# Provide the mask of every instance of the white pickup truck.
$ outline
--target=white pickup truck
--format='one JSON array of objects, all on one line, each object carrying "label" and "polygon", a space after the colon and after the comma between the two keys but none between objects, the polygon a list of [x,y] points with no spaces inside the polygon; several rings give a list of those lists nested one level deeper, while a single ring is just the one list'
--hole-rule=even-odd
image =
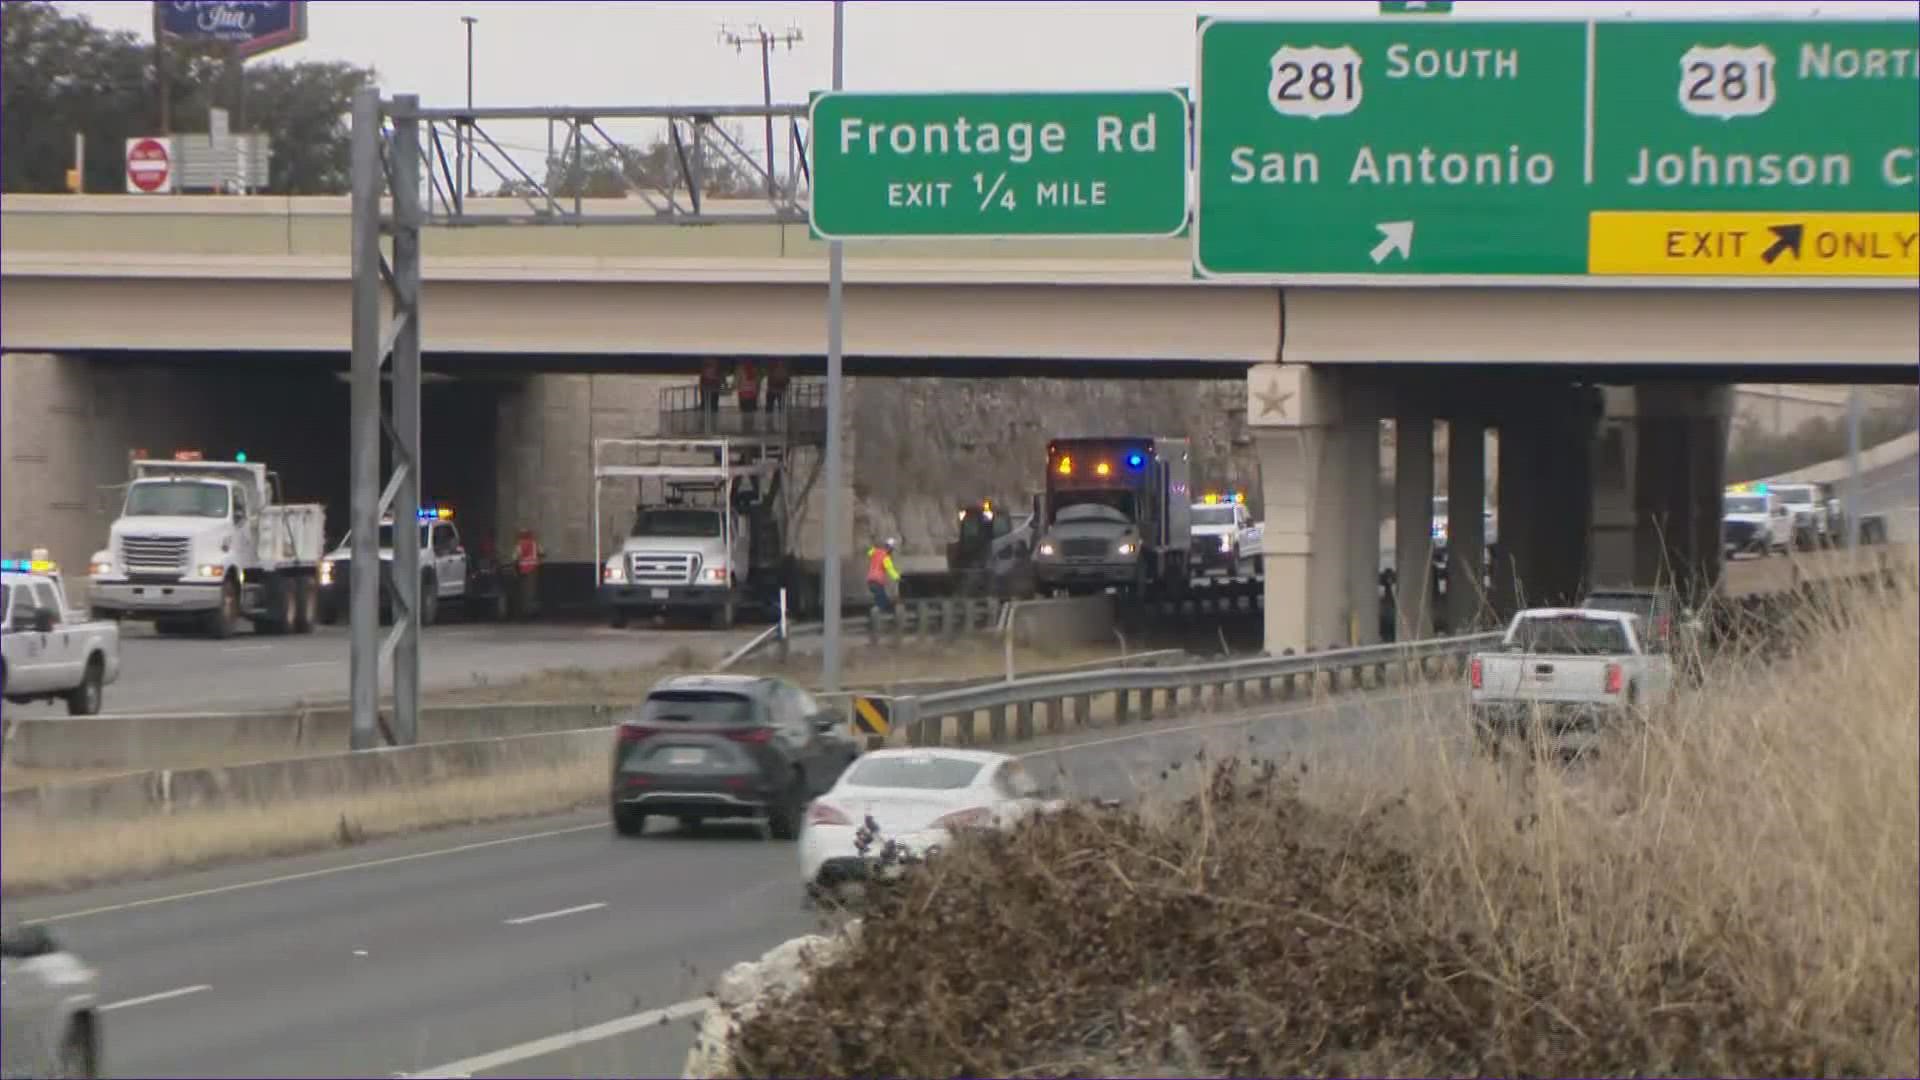
[{"label": "white pickup truck", "polygon": [[21,704],[36,700],[65,699],[70,715],[93,715],[101,710],[104,686],[116,680],[120,666],[118,626],[107,620],[86,621],[69,608],[58,572],[0,570],[0,609],[4,609],[3,633],[0,637],[0,693],[10,703]]},{"label": "white pickup truck", "polygon": [[1628,612],[1564,608],[1539,608],[1518,612],[1497,649],[1474,654],[1469,660],[1470,703],[1475,730],[1483,745],[1496,750],[1504,739],[1530,736],[1535,729],[1549,743],[1566,750],[1581,750],[1598,738],[1605,724],[1667,700],[1675,678],[1670,657],[1658,648],[1650,648],[1639,616]]}]

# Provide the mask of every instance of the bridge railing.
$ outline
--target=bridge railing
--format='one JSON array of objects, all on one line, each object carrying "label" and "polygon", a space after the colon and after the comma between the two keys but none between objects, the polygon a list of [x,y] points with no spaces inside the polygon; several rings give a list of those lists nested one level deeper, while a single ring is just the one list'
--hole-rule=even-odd
[{"label": "bridge railing", "polygon": [[763,385],[760,411],[746,412],[740,408],[735,393],[723,390],[709,408],[706,404],[697,384],[661,388],[659,395],[659,432],[666,437],[698,436],[740,438],[784,437],[790,444],[823,445],[826,431],[825,389],[820,382],[796,380],[789,384],[786,398],[775,408],[768,408]]}]

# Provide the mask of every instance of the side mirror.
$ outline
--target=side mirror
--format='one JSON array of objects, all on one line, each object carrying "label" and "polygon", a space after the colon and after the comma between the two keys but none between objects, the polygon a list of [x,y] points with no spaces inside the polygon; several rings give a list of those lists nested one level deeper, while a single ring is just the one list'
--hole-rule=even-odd
[{"label": "side mirror", "polygon": [[43,608],[35,609],[31,617],[31,623],[34,630],[43,633],[52,631],[56,625],[56,617],[53,611]]}]

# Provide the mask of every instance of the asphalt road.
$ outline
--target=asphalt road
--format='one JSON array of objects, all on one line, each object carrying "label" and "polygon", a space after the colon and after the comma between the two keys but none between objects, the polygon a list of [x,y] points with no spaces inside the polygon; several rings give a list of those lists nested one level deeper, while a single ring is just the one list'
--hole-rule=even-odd
[{"label": "asphalt road", "polygon": [[[105,689],[105,711],[150,713],[189,710],[235,710],[345,701],[348,689],[350,645],[345,627],[319,627],[309,636],[270,637],[245,634],[223,641],[186,637],[159,637],[143,624],[124,623],[120,679]],[[617,629],[585,623],[450,624],[429,627],[423,635],[422,682],[427,691],[461,688],[482,679],[497,684],[556,668],[617,668],[659,661],[682,646],[717,657],[750,640],[758,628],[721,632],[687,629]],[[64,703],[7,706],[16,715],[65,715]]]},{"label": "asphalt road", "polygon": [[[433,834],[360,849],[210,872],[160,882],[7,904],[7,918],[52,920],[61,938],[104,972],[106,1066],[113,1076],[380,1076],[425,1072],[495,1076],[676,1076],[691,1042],[700,997],[724,968],[820,925],[802,906],[795,845],[764,840],[756,827],[663,830],[637,840],[616,839],[600,812]],[[1125,798],[1201,749],[1287,751],[1310,758],[1363,755],[1386,727],[1431,714],[1430,702],[1458,693],[1445,689],[1408,697],[1388,695],[1088,733],[1023,747],[1037,776],[1060,772],[1069,791]]]},{"label": "asphalt road", "polygon": [[1861,500],[1862,513],[1886,515],[1890,540],[1894,542],[1911,542],[1920,537],[1920,514],[1915,509],[1920,506],[1920,455],[1862,473]]}]

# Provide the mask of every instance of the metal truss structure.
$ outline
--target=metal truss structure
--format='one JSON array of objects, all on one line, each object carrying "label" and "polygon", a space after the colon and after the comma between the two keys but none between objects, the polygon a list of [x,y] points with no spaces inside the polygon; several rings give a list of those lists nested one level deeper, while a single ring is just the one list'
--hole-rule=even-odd
[{"label": "metal truss structure", "polygon": [[[383,100],[376,89],[366,89],[353,99],[351,149],[352,237],[350,692],[352,749],[416,743],[420,702],[420,588],[421,406],[422,230],[429,226],[541,225],[692,225],[805,223],[809,218],[799,196],[806,168],[780,182],[718,122],[726,119],[783,118],[802,162],[806,161],[803,105],[425,109],[412,94]],[[528,173],[482,125],[487,121],[534,120],[565,128],[563,159],[577,166],[596,139],[624,162],[632,152],[607,135],[601,120],[642,119],[664,123],[680,169],[672,185],[639,184],[622,168],[623,180],[648,210],[635,213],[586,213],[580,192],[562,196]],[[449,146],[463,144],[526,204],[525,212],[471,212],[448,156]],[[742,174],[757,177],[765,207],[713,208],[701,185],[710,153],[720,155]],[[380,714],[382,670],[391,667],[393,695],[391,722]],[[383,519],[393,522],[391,571],[382,566],[379,535]],[[383,591],[393,624],[382,638],[379,625]],[[383,485],[380,478],[383,447],[393,466]],[[383,316],[383,292],[390,303],[391,318]]]},{"label": "metal truss structure", "polygon": [[[469,226],[536,223],[576,225],[805,224],[808,212],[800,197],[804,181],[810,185],[804,104],[734,106],[546,107],[477,109],[411,109],[407,115],[419,128],[426,181],[426,217],[435,225]],[[566,174],[583,179],[584,156],[589,151],[609,153],[624,164],[620,177],[629,195],[646,205],[645,212],[590,213],[579,183],[571,193],[555,192],[549,178],[534,176],[486,126],[487,121],[548,121],[563,137],[550,162],[570,166]],[[608,134],[601,122],[615,120],[647,120],[663,124],[677,170],[671,183],[636,179],[634,150]],[[797,169],[783,179],[772,174],[773,148],[768,146],[762,161],[721,122],[764,118],[770,142],[775,120],[783,122]],[[523,212],[476,212],[467,206],[456,158],[462,145],[468,148],[467,187],[478,165],[492,172],[496,188],[509,188],[527,207]],[[747,209],[719,214],[710,211],[706,194],[712,162],[718,159],[753,180],[754,196]]]}]

